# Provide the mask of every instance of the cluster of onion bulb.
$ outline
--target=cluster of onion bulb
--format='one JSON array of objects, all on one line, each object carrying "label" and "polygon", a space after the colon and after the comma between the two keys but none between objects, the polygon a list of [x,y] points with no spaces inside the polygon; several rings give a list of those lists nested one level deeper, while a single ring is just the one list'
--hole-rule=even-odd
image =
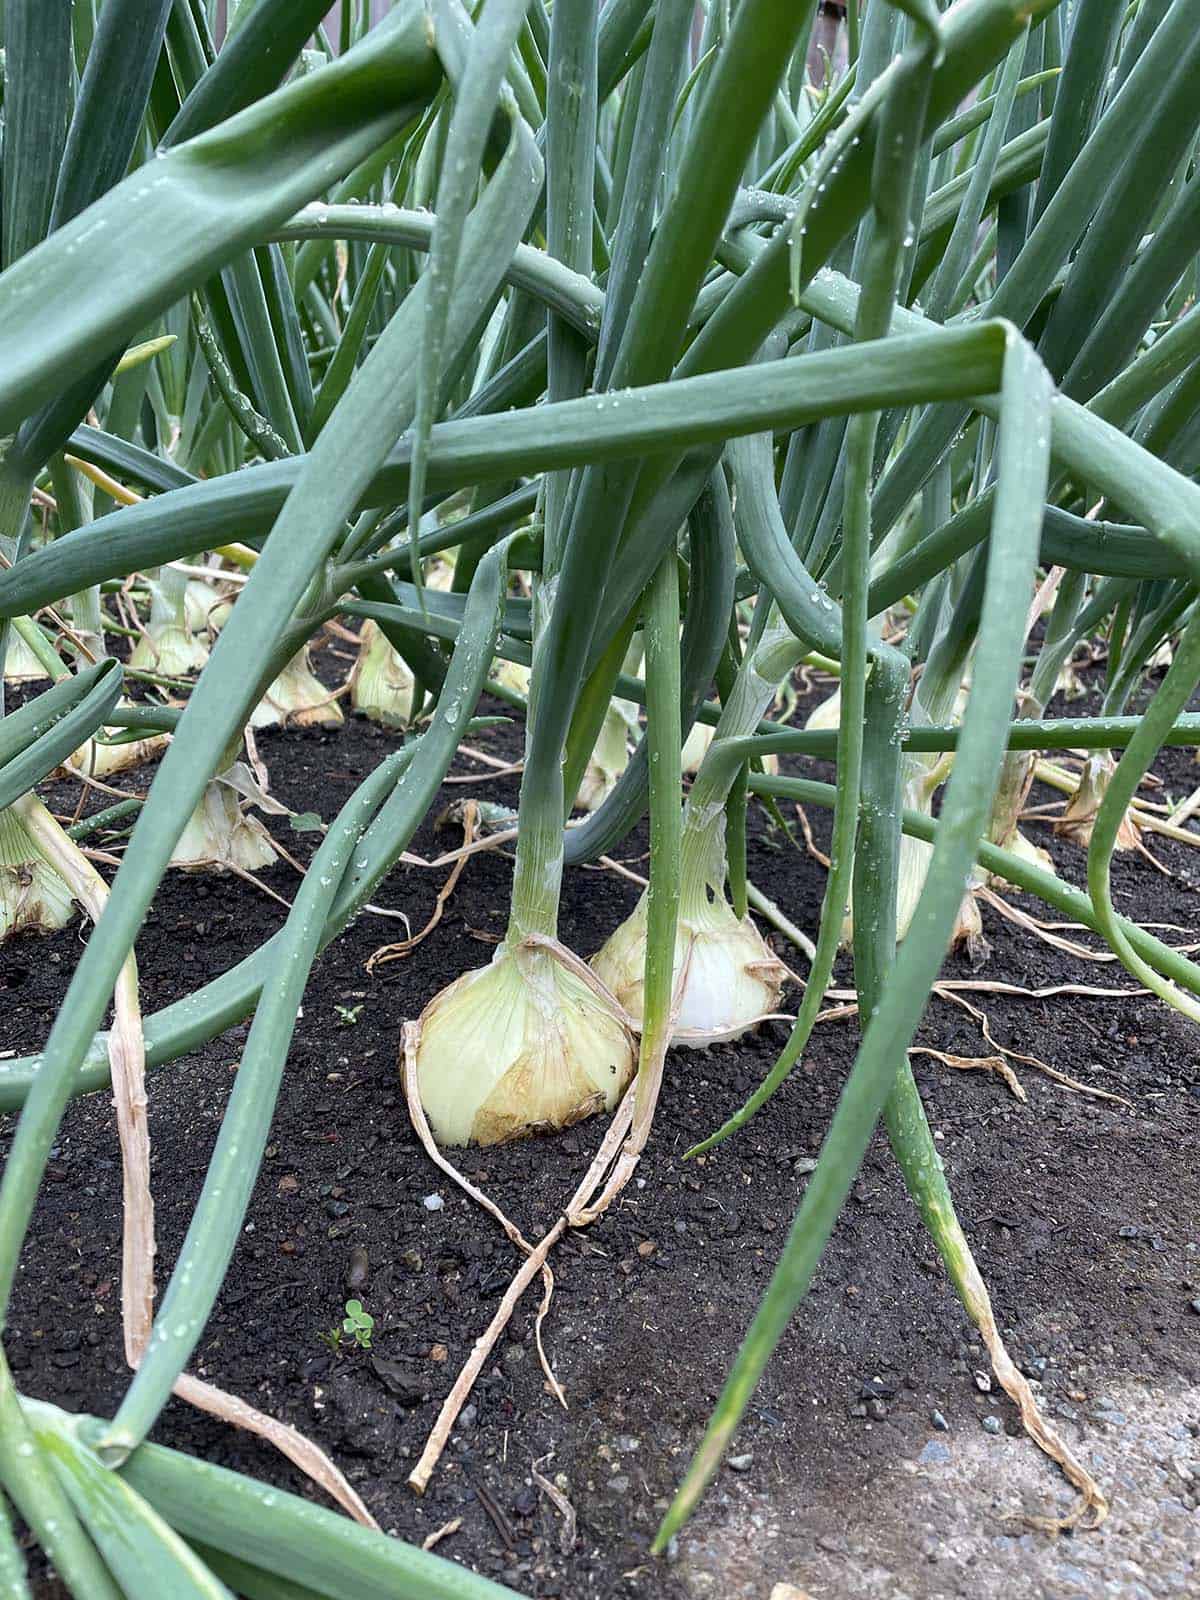
[{"label": "cluster of onion bulb", "polygon": [[[637,1065],[633,1037],[643,1023],[643,991],[648,931],[649,889],[585,969],[557,940],[510,933],[488,967],[466,974],[434,999],[406,1035],[406,1053],[433,1136],[443,1144],[492,1143],[543,1127],[560,1127],[616,1102]],[[672,1043],[699,1047],[739,1037],[775,1011],[787,973],[748,915],[739,918],[725,897],[726,865],[724,801],[736,769],[727,766],[706,743],[698,777],[684,805],[680,901],[673,957]],[[795,639],[782,627],[767,630],[757,650],[749,654],[717,728],[718,736],[753,731],[794,658]]]}]

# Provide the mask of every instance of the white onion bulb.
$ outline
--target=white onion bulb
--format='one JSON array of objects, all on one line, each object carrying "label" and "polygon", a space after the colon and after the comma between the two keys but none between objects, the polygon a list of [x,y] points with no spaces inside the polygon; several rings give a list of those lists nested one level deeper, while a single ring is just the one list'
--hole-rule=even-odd
[{"label": "white onion bulb", "polygon": [[[765,942],[749,915],[740,920],[724,898],[709,891],[707,905],[681,909],[676,938],[673,979],[679,1003],[672,1043],[698,1047],[739,1037],[777,1008],[788,971]],[[647,900],[644,893],[632,914],[614,932],[592,960],[592,968],[632,1018],[640,1024],[643,1014],[643,990],[647,929]]]}]

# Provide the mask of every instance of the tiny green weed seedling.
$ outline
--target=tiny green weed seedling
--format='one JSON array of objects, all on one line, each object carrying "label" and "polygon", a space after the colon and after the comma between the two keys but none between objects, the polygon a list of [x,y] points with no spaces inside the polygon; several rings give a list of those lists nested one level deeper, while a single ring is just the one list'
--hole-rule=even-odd
[{"label": "tiny green weed seedling", "polygon": [[371,1349],[374,1319],[363,1307],[361,1301],[354,1299],[346,1301],[345,1308],[346,1314],[342,1324],[342,1330],[353,1337],[361,1349],[366,1350]]},{"label": "tiny green weed seedling", "polygon": [[363,1007],[363,1002],[351,1007],[335,1005],[335,1010],[338,1016],[338,1026],[348,1027],[356,1025]]}]

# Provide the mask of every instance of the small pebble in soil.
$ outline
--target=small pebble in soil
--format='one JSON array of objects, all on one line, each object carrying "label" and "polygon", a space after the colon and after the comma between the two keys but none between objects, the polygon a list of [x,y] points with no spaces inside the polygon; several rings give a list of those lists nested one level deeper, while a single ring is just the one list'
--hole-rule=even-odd
[{"label": "small pebble in soil", "polygon": [[1003,1425],[1000,1419],[995,1416],[990,1415],[981,1418],[981,1425],[984,1431],[994,1436],[1003,1434]]},{"label": "small pebble in soil", "polygon": [[930,1421],[932,1425],[937,1431],[944,1432],[949,1432],[949,1424],[943,1413],[939,1410],[932,1410]]},{"label": "small pebble in soil", "polygon": [[973,1379],[976,1387],[980,1392],[987,1393],[991,1392],[992,1388],[992,1381],[989,1374],[981,1370],[976,1370],[973,1375]]},{"label": "small pebble in soil", "polygon": [[345,1280],[347,1289],[360,1290],[367,1284],[369,1276],[369,1257],[366,1248],[360,1245],[352,1248],[349,1257]]},{"label": "small pebble in soil", "polygon": [[422,1204],[425,1209],[432,1212],[443,1209],[445,1203],[443,1198],[439,1193],[435,1192],[423,1197]]},{"label": "small pebble in soil", "polygon": [[739,1455],[728,1457],[727,1466],[733,1471],[741,1473],[748,1471],[754,1460],[753,1452],[747,1452]]},{"label": "small pebble in soil", "polygon": [[1190,1308],[1192,1312],[1200,1315],[1200,1298],[1195,1298],[1190,1303]]}]

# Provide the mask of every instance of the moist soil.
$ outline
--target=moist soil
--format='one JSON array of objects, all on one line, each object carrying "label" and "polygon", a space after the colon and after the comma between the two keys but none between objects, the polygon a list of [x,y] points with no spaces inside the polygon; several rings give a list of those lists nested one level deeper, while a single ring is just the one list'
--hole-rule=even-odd
[{"label": "moist soil", "polygon": [[[986,1359],[906,1196],[882,1135],[875,1138],[812,1287],[756,1392],[728,1463],[670,1561],[651,1559],[648,1542],[684,1470],[778,1256],[857,1045],[853,1017],[819,1025],[802,1064],[754,1122],[704,1160],[683,1153],[745,1100],[775,1059],[786,1024],[701,1052],[672,1051],[651,1141],[635,1182],[601,1221],[558,1245],[544,1342],[571,1409],[549,1394],[532,1339],[537,1294],[527,1295],[479,1382],[423,1499],[405,1485],[445,1395],[518,1264],[498,1226],[430,1164],[409,1126],[397,1069],[402,1024],[463,970],[486,963],[505,925],[512,859],[494,850],[469,862],[438,924],[407,958],[365,970],[372,951],[405,932],[399,921],[367,913],[320,959],[307,990],[259,1179],[236,1255],[190,1369],[313,1436],[344,1469],[383,1528],[415,1543],[460,1518],[439,1552],[534,1597],[760,1595],[824,1562],[823,1595],[993,1593],[930,1562],[927,1579],[862,1575],[861,1546],[885,1474],[954,1446],[1024,1452],[1033,1463],[1029,1506],[947,1503],[989,1543],[1008,1512],[1057,1509],[1063,1483],[1021,1434],[1014,1408],[988,1383]],[[1105,996],[973,994],[997,1042],[1124,1100],[1092,1099],[1017,1061],[1023,1104],[993,1070],[961,1070],[917,1054],[913,1063],[961,1215],[1015,1358],[1040,1385],[1047,1412],[1087,1456],[1112,1392],[1128,1381],[1152,1383],[1171,1401],[1200,1384],[1200,1226],[1197,1197],[1200,1076],[1193,1025],[1135,988],[1118,964],[1082,961],[984,908],[987,964],[950,955],[942,975],[1040,990],[1065,983],[1101,986]],[[111,1415],[127,1383],[119,1329],[120,1164],[108,1092],[72,1103],[54,1147],[14,1299],[6,1346],[21,1390],[71,1409]],[[158,1009],[229,967],[282,923],[283,907],[239,878],[169,873],[137,947],[143,1010]],[[244,1025],[149,1077],[160,1287],[190,1219],[247,1033]],[[602,1126],[594,1120],[559,1135],[460,1154],[460,1167],[532,1238],[550,1225],[589,1162]],[[296,811],[331,818],[396,736],[351,720],[342,729],[259,735],[274,794]],[[28,1052],[43,1043],[82,944],[80,924],[51,937],[19,936],[0,949],[5,1052]],[[1150,836],[1167,876],[1136,855],[1117,858],[1113,878],[1120,910],[1183,944],[1200,921],[1200,854]],[[802,929],[815,929],[825,875],[820,863],[756,805],[750,818],[749,874]],[[320,1496],[270,1448],[173,1400],[153,1431],[155,1440],[314,1498]],[[589,956],[636,903],[637,885],[610,869],[573,870],[565,882],[560,933],[572,949]],[[472,795],[513,806],[517,783],[462,755],[411,849],[428,859],[459,842],[456,827],[434,822],[448,804]],[[734,1509],[776,1506],[770,1554],[722,1574],[717,1534]],[[994,1054],[967,1012],[935,998],[917,1042],[963,1058]],[[446,871],[397,866],[375,899],[422,928]],[[372,1350],[328,1342],[351,1295],[375,1318]],[[1176,799],[1200,781],[1189,752],[1169,751],[1155,767]],[[1084,852],[1035,828],[1068,881],[1083,883]],[[519,725],[485,729],[471,742],[499,758],[519,752]],[[531,1475],[535,1465],[574,1505],[575,1539]],[[302,860],[318,837],[272,816],[268,826]],[[1199,1474],[1171,1491],[1194,1531]],[[644,827],[616,852],[635,872],[645,866]],[[261,882],[290,898],[297,875],[280,863]],[[47,791],[56,811],[73,811],[80,792],[73,783]],[[911,1536],[902,1501],[888,1512],[897,1549]],[[1200,1454],[1195,1423],[1176,1426],[1182,1458]],[[800,952],[773,933],[777,953],[803,972]],[[1008,903],[1046,917],[1036,902],[1007,890]],[[816,844],[828,838],[828,817],[812,814]],[[785,769],[827,775],[820,764],[788,761]]]}]

